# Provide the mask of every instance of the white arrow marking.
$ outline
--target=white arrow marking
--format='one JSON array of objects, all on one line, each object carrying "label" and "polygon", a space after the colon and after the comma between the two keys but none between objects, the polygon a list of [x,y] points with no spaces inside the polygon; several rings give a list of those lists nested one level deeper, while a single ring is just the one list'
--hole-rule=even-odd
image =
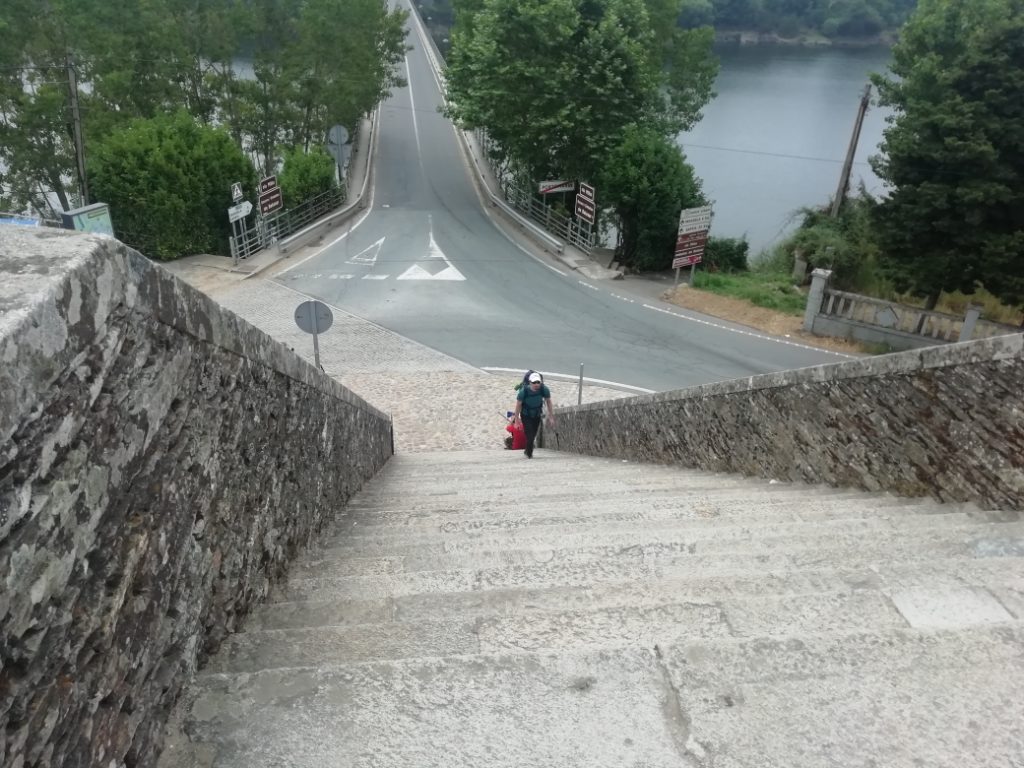
[{"label": "white arrow marking", "polygon": [[429,238],[429,246],[428,259],[441,259],[446,266],[436,273],[432,273],[419,264],[414,264],[399,276],[397,280],[430,280],[453,281],[462,281],[466,279],[462,274],[447,258],[434,239],[432,232],[432,218],[431,220],[431,230]]},{"label": "white arrow marking", "polygon": [[375,264],[379,255],[380,251],[386,237],[383,237],[365,249],[356,254],[349,259],[347,263],[357,265],[371,265]]}]

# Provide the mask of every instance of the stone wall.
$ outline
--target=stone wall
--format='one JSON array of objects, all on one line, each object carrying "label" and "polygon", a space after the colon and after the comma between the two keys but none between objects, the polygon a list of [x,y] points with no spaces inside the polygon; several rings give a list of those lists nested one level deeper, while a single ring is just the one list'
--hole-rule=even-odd
[{"label": "stone wall", "polygon": [[291,557],[317,537],[322,525],[392,455],[391,420],[280,345],[116,241],[100,236],[10,228],[0,232],[0,727],[0,764],[17,768],[41,766],[147,766],[153,764],[169,709],[192,672],[284,572]]},{"label": "stone wall", "polygon": [[561,410],[554,436],[549,436],[549,446],[568,451],[794,481],[803,481],[951,501],[971,501],[1002,509],[1024,510],[1024,335],[1005,336],[751,378]]}]

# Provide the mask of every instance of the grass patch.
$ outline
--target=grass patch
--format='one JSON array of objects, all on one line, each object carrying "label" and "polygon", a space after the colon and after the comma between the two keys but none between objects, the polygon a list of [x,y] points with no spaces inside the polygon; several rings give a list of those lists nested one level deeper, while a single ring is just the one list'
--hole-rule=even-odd
[{"label": "grass patch", "polygon": [[796,316],[803,316],[806,304],[806,296],[794,286],[789,275],[778,273],[755,272],[726,274],[699,271],[695,274],[694,287],[706,291],[747,301],[754,305]]}]

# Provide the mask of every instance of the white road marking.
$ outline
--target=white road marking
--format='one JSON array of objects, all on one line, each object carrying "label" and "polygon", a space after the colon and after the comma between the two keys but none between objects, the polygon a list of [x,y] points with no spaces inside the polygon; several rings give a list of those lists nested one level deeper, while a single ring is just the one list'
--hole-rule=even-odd
[{"label": "white road marking", "polygon": [[594,291],[600,291],[600,289],[582,280],[578,280],[579,284]]},{"label": "white road marking", "polygon": [[423,265],[432,263],[430,261],[414,264],[399,276],[397,280],[425,280],[462,281],[466,279],[462,274],[450,261],[435,241],[432,230],[432,216],[429,216],[429,241],[428,260],[439,260],[447,266],[436,272],[432,272]]},{"label": "white road marking", "polygon": [[376,263],[378,257],[386,237],[381,237],[380,239],[355,255],[350,258],[347,263],[355,265],[372,265]]},{"label": "white road marking", "polygon": [[362,279],[367,280],[375,280],[379,281],[388,279],[391,275],[368,274],[362,276]]},{"label": "white road marking", "polygon": [[647,304],[642,304],[644,308],[649,309],[698,324],[762,340],[774,342],[806,350],[829,354],[850,359],[858,359],[858,356],[845,354],[785,340],[777,337],[745,331],[729,327],[724,325],[703,320]]},{"label": "white road marking", "polygon": [[[414,100],[411,74],[407,55],[404,59],[407,75],[408,91],[410,102],[412,121],[419,160],[422,168],[422,151],[416,114],[416,109]],[[415,10],[412,14],[415,15]]]},{"label": "white road marking", "polygon": [[[587,377],[583,377],[583,382],[591,384],[605,386],[618,389],[633,391],[642,394],[653,394],[655,390],[644,388],[606,380]],[[555,378],[578,382],[580,377],[576,374],[571,374],[540,371],[545,378]],[[517,373],[522,376],[522,369],[513,368],[480,366],[481,370],[489,372],[506,373]]]}]

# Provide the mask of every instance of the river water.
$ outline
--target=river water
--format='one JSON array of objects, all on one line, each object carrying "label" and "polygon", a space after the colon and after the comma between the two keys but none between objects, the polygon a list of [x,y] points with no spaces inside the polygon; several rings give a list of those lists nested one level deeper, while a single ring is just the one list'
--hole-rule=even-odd
[{"label": "river water", "polygon": [[[884,72],[890,59],[888,48],[845,49],[731,45],[715,48],[722,64],[715,88],[718,95],[705,109],[703,120],[691,131],[679,137],[680,144],[704,183],[704,191],[714,203],[713,236],[748,236],[752,257],[776,243],[799,222],[793,216],[801,207],[826,204],[835,192],[859,103],[870,72]],[[862,178],[871,193],[882,193],[883,185],[866,162],[881,142],[886,111],[872,104],[865,119],[851,177],[851,187],[854,191]]]}]

